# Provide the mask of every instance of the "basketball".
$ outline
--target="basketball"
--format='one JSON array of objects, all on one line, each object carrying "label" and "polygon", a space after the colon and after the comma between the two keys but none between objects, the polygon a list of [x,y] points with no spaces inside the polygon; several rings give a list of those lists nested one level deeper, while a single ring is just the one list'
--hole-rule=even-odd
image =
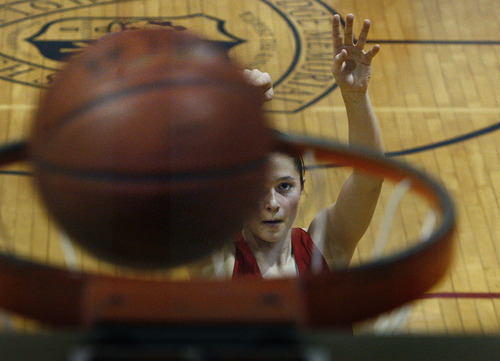
[{"label": "basketball", "polygon": [[94,42],[70,58],[41,97],[34,120],[28,148],[28,153],[34,169],[36,186],[49,212],[61,227],[83,248],[100,258],[121,265],[145,268],[171,267],[190,262],[210,253],[241,230],[242,221],[256,205],[263,185],[272,138],[262,110],[262,93],[244,79],[241,68],[217,44],[189,33],[167,29],[143,29],[112,33]]}]

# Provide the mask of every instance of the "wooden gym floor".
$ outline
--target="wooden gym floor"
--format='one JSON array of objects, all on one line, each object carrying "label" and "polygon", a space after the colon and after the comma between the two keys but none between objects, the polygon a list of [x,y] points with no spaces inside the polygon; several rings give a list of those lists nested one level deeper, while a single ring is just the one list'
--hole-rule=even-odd
[{"label": "wooden gym floor", "polygon": [[[124,0],[120,1],[98,0],[5,0],[0,7],[0,136],[3,142],[25,138],[29,133],[31,118],[39,93],[59,66],[63,56],[114,27],[147,19],[159,19],[197,31],[226,44],[230,53],[248,67],[257,67],[272,74],[276,84],[276,98],[269,106],[269,117],[276,128],[321,137],[346,140],[347,130],[341,97],[329,73],[330,60],[329,21],[333,12],[338,12],[342,17],[351,12],[355,14],[356,34],[363,19],[372,19],[371,43],[380,43],[383,48],[374,61],[370,93],[381,128],[388,156],[409,162],[442,181],[451,193],[458,211],[458,227],[454,263],[445,279],[424,298],[393,314],[361,327],[358,332],[435,333],[482,334],[500,332],[500,133],[499,40],[500,8],[489,0],[375,0],[371,1],[353,0]],[[49,221],[32,192],[29,166],[20,165],[0,173],[0,249],[61,265],[104,271],[113,269],[77,251],[74,259],[64,259],[66,243],[61,243],[53,222]],[[183,269],[170,272],[171,277],[184,277]],[[307,215],[300,215],[298,226],[305,226]]]}]

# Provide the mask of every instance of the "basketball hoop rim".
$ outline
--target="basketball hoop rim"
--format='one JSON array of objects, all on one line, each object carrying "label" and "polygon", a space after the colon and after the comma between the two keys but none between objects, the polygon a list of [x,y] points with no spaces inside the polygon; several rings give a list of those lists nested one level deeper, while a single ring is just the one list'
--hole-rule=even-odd
[{"label": "basketball hoop rim", "polygon": [[[364,265],[333,271],[327,275],[307,276],[299,279],[177,282],[140,280],[64,270],[0,253],[0,307],[53,326],[76,327],[92,327],[101,322],[134,323],[251,323],[290,323],[310,327],[336,327],[371,317],[418,298],[439,281],[449,268],[452,256],[452,240],[455,230],[455,209],[451,198],[444,186],[432,177],[410,165],[394,159],[388,159],[365,148],[348,146],[334,141],[296,134],[277,132],[275,150],[301,156],[310,149],[319,160],[357,166],[372,174],[397,181],[409,178],[413,186],[440,214],[438,225],[427,239],[405,250]],[[0,145],[0,167],[16,162],[28,161],[26,139]],[[184,301],[183,310],[168,307]],[[62,289],[68,293],[61,298],[58,293]],[[205,300],[207,304],[201,305],[197,300]],[[262,300],[275,300],[269,303]]]}]

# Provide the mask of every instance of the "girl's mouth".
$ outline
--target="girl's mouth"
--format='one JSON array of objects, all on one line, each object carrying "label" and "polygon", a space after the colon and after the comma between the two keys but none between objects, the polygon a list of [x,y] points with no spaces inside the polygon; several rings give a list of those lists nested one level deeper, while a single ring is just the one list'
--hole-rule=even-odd
[{"label": "girl's mouth", "polygon": [[265,224],[270,225],[275,225],[279,224],[283,222],[282,220],[267,220],[262,222]]}]

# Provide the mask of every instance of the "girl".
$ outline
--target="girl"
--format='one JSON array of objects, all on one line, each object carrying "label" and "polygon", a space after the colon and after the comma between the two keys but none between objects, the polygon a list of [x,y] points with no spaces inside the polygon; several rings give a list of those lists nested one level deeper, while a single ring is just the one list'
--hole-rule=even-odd
[{"label": "girl", "polygon": [[[234,242],[230,242],[210,259],[197,265],[191,270],[204,277],[236,277],[247,276],[269,278],[299,276],[316,269],[324,270],[348,266],[358,242],[370,223],[381,189],[382,179],[370,177],[354,170],[341,189],[337,201],[316,215],[307,231],[292,227],[303,190],[304,180],[303,167],[300,159],[295,159],[285,154],[275,153],[270,155],[271,167],[259,207],[244,224],[241,233]],[[364,51],[370,24],[370,20],[365,20],[357,42],[353,43],[353,14],[348,14],[343,37],[339,15],[334,15],[332,24],[333,54],[332,72],[339,87],[345,104],[349,126],[349,143],[367,147],[377,152],[383,153],[382,143],[378,125],[369,97],[368,88],[372,60],[381,48],[377,44],[368,51]],[[251,83],[262,88],[266,100],[272,99],[273,91],[270,75],[256,70],[246,70],[245,74]]]}]

